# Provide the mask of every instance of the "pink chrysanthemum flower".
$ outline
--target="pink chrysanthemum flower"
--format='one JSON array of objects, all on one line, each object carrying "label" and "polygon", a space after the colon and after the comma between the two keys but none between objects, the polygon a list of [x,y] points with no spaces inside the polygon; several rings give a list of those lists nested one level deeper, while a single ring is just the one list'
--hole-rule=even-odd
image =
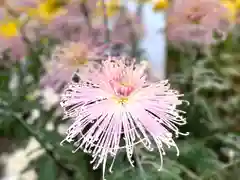
[{"label": "pink chrysanthemum flower", "polygon": [[[180,132],[177,126],[186,124],[186,119],[179,114],[183,112],[175,108],[176,106],[182,104],[183,100],[178,99],[183,96],[176,91],[171,89],[168,81],[150,82],[144,74],[145,66],[132,64],[129,66],[125,66],[125,58],[120,58],[109,57],[103,64],[100,70],[90,73],[88,80],[84,80],[77,83],[71,82],[65,90],[61,98],[61,104],[65,113],[65,118],[71,118],[75,120],[68,130],[66,138],[62,141],[72,142],[75,141],[74,145],[76,146],[75,152],[80,149],[91,154],[93,158],[92,163],[96,163],[93,168],[95,169],[101,164],[103,164],[103,177],[106,167],[106,162],[109,156],[113,157],[113,162],[117,154],[120,149],[125,149],[129,162],[133,165],[132,157],[135,145],[141,143],[147,150],[151,151],[156,147],[160,154],[161,160],[165,153],[164,146],[170,147],[172,146],[177,149],[177,154],[179,154],[179,150],[174,140],[174,136],[183,135],[188,135]],[[113,163],[110,168],[111,171]]]},{"label": "pink chrysanthemum flower", "polygon": [[89,70],[95,69],[99,65],[100,61],[103,56],[106,45],[98,43],[97,41],[93,41],[93,38],[89,39],[85,38],[80,41],[74,42],[70,41],[56,47],[52,54],[51,61],[47,62],[42,62],[45,64],[46,74],[42,78],[40,83],[43,87],[47,86],[51,87],[56,91],[60,90],[71,78],[74,73],[85,75],[87,75]]},{"label": "pink chrysanthemum flower", "polygon": [[221,36],[220,40],[224,40],[227,34],[230,29],[230,23],[228,19],[228,15],[229,11],[221,4],[219,0],[174,0],[171,5],[168,11],[168,15],[167,34],[169,40],[176,43],[189,42],[193,42],[199,44],[212,44],[217,42],[216,38],[214,38],[214,35],[218,35]]}]

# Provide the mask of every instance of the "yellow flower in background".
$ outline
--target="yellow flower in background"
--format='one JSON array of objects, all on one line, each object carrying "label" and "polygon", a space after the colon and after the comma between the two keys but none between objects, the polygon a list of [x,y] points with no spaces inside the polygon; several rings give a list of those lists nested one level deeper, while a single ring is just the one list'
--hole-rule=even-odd
[{"label": "yellow flower in background", "polygon": [[40,18],[40,19],[48,22],[49,21],[50,21],[56,17],[57,17],[66,13],[67,13],[67,11],[63,6],[67,4],[65,3],[69,1],[57,0],[43,0],[45,1],[41,1],[36,8],[30,8],[26,10],[28,15],[31,17],[36,17]]},{"label": "yellow flower in background", "polygon": [[[111,17],[117,14],[119,11],[121,7],[121,0],[105,0],[105,5],[108,17]],[[153,4],[153,10],[157,12],[165,9],[168,7],[168,0],[137,0],[138,3],[149,3]],[[99,15],[103,15],[103,13],[102,0],[99,0],[97,4],[97,10],[96,14]],[[136,0],[135,1],[136,3]]]},{"label": "yellow flower in background", "polygon": [[[111,17],[115,15],[120,11],[121,5],[121,1],[119,0],[105,0],[105,3],[106,13],[108,17]],[[103,9],[103,3],[102,5],[103,1],[101,0],[99,0],[97,3],[96,15],[100,15],[102,16],[104,14]]]},{"label": "yellow flower in background", "polygon": [[229,10],[230,14],[228,18],[232,21],[235,22],[237,17],[237,15],[240,9],[240,0],[221,0],[221,3]]},{"label": "yellow flower in background", "polygon": [[136,2],[141,4],[144,3],[149,3],[153,5],[153,11],[157,12],[160,11],[164,10],[168,7],[169,3],[168,0],[133,0]]},{"label": "yellow flower in background", "polygon": [[158,1],[153,1],[153,9],[155,12],[163,10],[167,8],[168,6],[168,0],[156,0]]},{"label": "yellow flower in background", "polygon": [[5,37],[13,37],[18,36],[18,30],[20,26],[20,21],[13,19],[5,19],[1,21],[0,24],[0,36]]}]

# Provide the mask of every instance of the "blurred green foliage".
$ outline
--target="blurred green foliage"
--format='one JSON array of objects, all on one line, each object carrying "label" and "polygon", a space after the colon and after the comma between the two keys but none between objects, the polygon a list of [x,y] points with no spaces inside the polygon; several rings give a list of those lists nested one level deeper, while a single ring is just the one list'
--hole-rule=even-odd
[{"label": "blurred green foliage", "polygon": [[[136,151],[134,156],[135,166],[134,168],[130,166],[124,153],[120,153],[114,165],[113,173],[106,173],[106,179],[113,180],[198,180],[236,180],[240,179],[240,101],[240,41],[233,37],[229,37],[227,41],[212,48],[205,54],[197,49],[188,53],[179,51],[169,46],[169,56],[168,65],[170,66],[168,76],[171,81],[173,86],[181,90],[185,95],[186,100],[190,101],[190,106],[185,106],[181,108],[187,112],[188,124],[182,128],[183,132],[187,131],[191,134],[186,137],[181,137],[176,141],[180,150],[180,155],[178,158],[174,149],[169,149],[164,159],[164,165],[162,171],[158,171],[160,164],[159,155],[155,152],[146,152],[140,147],[136,147]],[[46,110],[41,102],[41,98],[39,95],[39,81],[42,71],[40,57],[45,50],[43,49],[33,49],[25,60],[17,63],[8,68],[2,67],[0,71],[0,113],[1,117],[0,122],[0,135],[10,139],[15,145],[14,149],[26,147],[26,142],[32,137],[39,142],[40,146],[44,153],[32,160],[22,173],[30,169],[34,169],[38,175],[38,180],[100,180],[102,177],[101,169],[93,171],[90,163],[91,157],[83,152],[72,153],[72,149],[71,145],[59,146],[64,136],[57,131],[60,125],[66,123],[57,112],[58,105]],[[52,130],[46,129],[46,125],[51,122],[55,125]],[[32,114],[35,109],[39,112],[38,116],[32,119]]]}]

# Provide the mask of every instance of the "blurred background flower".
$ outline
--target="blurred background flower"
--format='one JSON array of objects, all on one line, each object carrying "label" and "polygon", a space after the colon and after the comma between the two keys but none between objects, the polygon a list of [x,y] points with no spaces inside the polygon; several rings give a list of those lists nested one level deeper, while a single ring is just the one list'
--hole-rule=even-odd
[{"label": "blurred background flower", "polygon": [[107,47],[104,43],[104,41],[99,41],[102,37],[96,37],[102,35],[93,31],[101,31],[101,29],[89,29],[89,31],[81,32],[80,37],[81,35],[80,41],[75,41],[65,42],[64,44],[56,46],[55,50],[52,53],[51,60],[45,59],[44,64],[46,68],[46,75],[42,76],[41,85],[43,87],[51,87],[57,92],[63,88],[70,81],[74,78],[74,74],[79,77],[76,78],[84,79],[84,76],[87,76],[88,72],[97,68],[100,63],[101,57],[103,57]]},{"label": "blurred background flower", "polygon": [[174,0],[172,4],[168,11],[167,30],[168,39],[171,41],[180,42],[178,43],[184,42],[182,43],[191,41],[196,44],[209,45],[217,42],[217,40],[224,40],[231,26],[228,18],[227,17],[230,12],[217,0],[201,0],[197,1],[181,0],[182,1]]}]

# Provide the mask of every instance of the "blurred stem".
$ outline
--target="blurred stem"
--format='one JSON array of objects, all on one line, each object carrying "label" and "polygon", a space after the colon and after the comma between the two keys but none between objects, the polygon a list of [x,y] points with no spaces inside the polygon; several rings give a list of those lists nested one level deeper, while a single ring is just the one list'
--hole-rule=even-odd
[{"label": "blurred stem", "polygon": [[[143,14],[143,10],[144,4],[140,3],[139,3],[137,7],[136,14],[137,16],[140,20],[140,24],[143,24],[142,16]],[[138,54],[139,47],[140,39],[137,39],[135,45],[136,43],[135,47],[136,46],[135,48],[137,49],[135,50]],[[133,52],[134,54],[134,51]]]},{"label": "blurred stem", "polygon": [[80,7],[80,9],[85,18],[89,29],[92,30],[92,24],[91,19],[89,14],[89,10],[85,3],[85,1],[83,2],[81,2]]},{"label": "blurred stem", "polygon": [[[25,33],[25,27],[29,21],[31,19],[27,18],[23,23],[20,28],[20,31],[22,39],[27,45],[30,49],[32,49],[31,42],[28,38]],[[10,6],[6,5],[8,7],[6,8],[9,14],[15,18],[16,18],[18,19],[20,15],[21,14],[19,14],[13,10]]]},{"label": "blurred stem", "polygon": [[16,12],[7,4],[6,3],[5,8],[9,14],[15,18],[17,18],[21,15],[20,14]]},{"label": "blurred stem", "polygon": [[22,118],[21,114],[17,114],[13,112],[11,112],[5,111],[4,113],[13,117],[17,120],[28,133],[32,135],[35,139],[46,152],[48,156],[52,158],[57,166],[65,172],[71,179],[74,175],[74,171],[68,167],[64,166],[66,165],[61,164],[60,159],[57,157],[56,156],[54,152],[54,147],[50,144],[44,144],[46,143],[42,140],[41,135],[38,134],[36,130],[35,132]]},{"label": "blurred stem", "polygon": [[125,25],[130,27],[130,36],[132,44],[132,50],[131,55],[132,57],[136,57],[138,50],[138,40],[135,30],[132,19],[130,18],[129,17],[126,11],[125,7],[122,7],[120,12],[120,16],[122,13],[126,18],[127,24]]},{"label": "blurred stem", "polygon": [[228,133],[237,133],[239,132],[237,128],[236,130],[236,124],[233,124],[229,125],[223,125],[223,126],[212,130],[211,133],[202,139],[200,139],[200,142],[204,142],[203,143],[213,138],[218,136],[221,132],[221,134]]},{"label": "blurred stem", "polygon": [[135,150],[134,154],[134,158],[136,162],[138,168],[139,168],[141,176],[143,180],[146,180],[146,176],[144,172],[145,172],[143,167],[140,161],[139,155],[139,151],[137,150]]},{"label": "blurred stem", "polygon": [[173,164],[179,167],[179,169],[180,169],[185,172],[188,176],[189,177],[195,180],[198,180],[199,178],[195,173],[188,168],[183,165],[184,164],[177,163],[177,162],[172,160],[168,158],[168,162],[169,161]]},{"label": "blurred stem", "polygon": [[138,17],[139,17],[141,22],[142,22],[142,16],[143,8],[143,4],[139,3],[137,7],[137,9],[136,13]]},{"label": "blurred stem", "polygon": [[[197,61],[202,58],[202,55],[200,49],[196,48],[196,55],[192,61],[191,66],[191,70],[189,80],[189,85],[187,89],[188,89],[188,92],[192,92],[194,91],[195,77],[194,70],[194,66],[195,66]],[[195,96],[193,93],[190,97],[190,98],[189,102],[193,104],[195,104]],[[187,67],[185,67],[181,70],[184,72],[184,69]]]},{"label": "blurred stem", "polygon": [[22,40],[26,43],[28,47],[32,50],[34,48],[31,46],[31,42],[27,36],[26,37],[25,31],[25,27],[29,21],[29,19],[27,19],[23,24],[20,29],[21,37],[22,35]]},{"label": "blurred stem", "polygon": [[222,167],[222,168],[212,172],[211,174],[205,175],[200,177],[199,180],[203,180],[208,178],[212,178],[210,177],[212,176],[219,173],[223,172],[224,170],[229,168],[238,164],[240,164],[240,159],[236,159],[238,160],[233,161],[230,163]]},{"label": "blurred stem", "polygon": [[103,13],[103,17],[105,32],[105,41],[107,44],[110,40],[110,32],[108,26],[108,20],[106,7],[105,2],[105,0],[102,0],[102,5]]}]

